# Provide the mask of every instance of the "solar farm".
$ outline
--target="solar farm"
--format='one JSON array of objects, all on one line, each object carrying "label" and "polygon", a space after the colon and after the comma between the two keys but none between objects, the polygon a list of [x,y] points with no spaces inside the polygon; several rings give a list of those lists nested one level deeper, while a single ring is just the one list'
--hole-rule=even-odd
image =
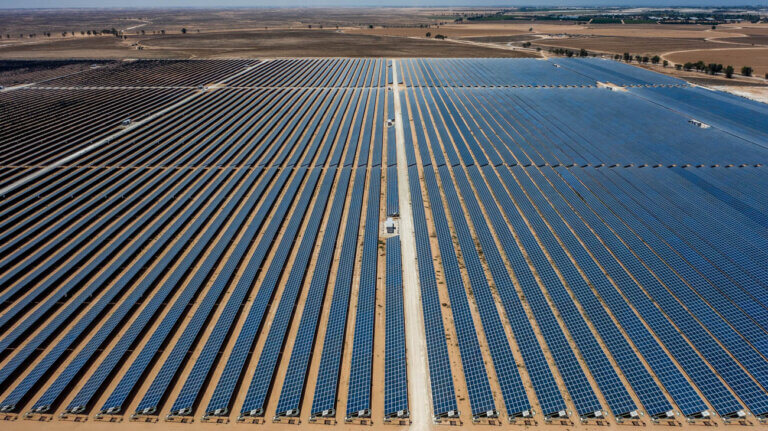
[{"label": "solar farm", "polygon": [[45,70],[40,81],[0,89],[0,415],[4,429],[68,428],[91,429],[217,429],[397,429],[523,427],[554,429],[624,427],[764,426],[768,411],[768,106],[614,61],[589,58],[513,59],[280,58],[276,59],[144,60],[98,65],[61,76]]}]

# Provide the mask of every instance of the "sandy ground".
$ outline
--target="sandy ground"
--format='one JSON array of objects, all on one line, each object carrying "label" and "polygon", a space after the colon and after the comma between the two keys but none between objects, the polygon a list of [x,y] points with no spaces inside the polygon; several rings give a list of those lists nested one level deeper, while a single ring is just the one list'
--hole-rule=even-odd
[{"label": "sandy ground", "polygon": [[401,211],[399,226],[402,246],[403,292],[405,312],[408,372],[409,402],[412,431],[424,431],[430,428],[432,406],[428,371],[425,332],[422,314],[421,294],[419,288],[415,238],[414,234],[410,192],[402,110],[406,105],[402,100],[398,84],[399,80],[397,60],[393,60],[393,91],[395,107],[395,120],[397,147],[398,194]]},{"label": "sandy ground", "polygon": [[768,104],[768,87],[764,86],[712,86],[712,88],[722,91],[724,91],[743,97]]}]

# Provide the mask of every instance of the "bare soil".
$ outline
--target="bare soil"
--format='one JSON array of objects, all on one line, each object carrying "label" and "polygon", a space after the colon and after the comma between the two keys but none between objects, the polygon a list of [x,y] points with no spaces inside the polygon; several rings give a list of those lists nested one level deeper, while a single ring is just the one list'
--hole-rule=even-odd
[{"label": "bare soil", "polygon": [[688,51],[670,54],[664,56],[669,60],[678,63],[702,61],[706,63],[720,63],[726,65],[733,65],[738,74],[742,66],[749,66],[753,68],[755,76],[762,77],[768,72],[768,47],[760,48],[751,48],[735,47],[729,49]]},{"label": "bare soil", "polygon": [[[536,45],[577,49],[583,49],[596,52],[619,53],[629,52],[633,54],[650,55],[679,50],[704,50],[714,48],[727,48],[731,46],[736,47],[736,45],[726,45],[713,41],[708,41],[704,39],[684,38],[633,37],[605,36],[591,36],[589,37],[572,37],[560,39],[545,39],[536,42]],[[744,47],[748,45],[738,45]]]},{"label": "bare soil", "polygon": [[270,31],[169,35],[139,41],[145,51],[160,50],[183,51],[199,57],[274,57],[295,56],[299,57],[314,56],[373,57],[383,56],[394,57],[424,56],[429,57],[521,57],[519,53],[495,49],[461,45],[448,41],[391,37],[343,33],[332,30],[270,30]]},{"label": "bare soil", "polygon": [[397,38],[381,36],[342,33],[334,30],[262,30],[135,36],[123,40],[110,36],[50,40],[27,44],[11,44],[0,48],[0,58],[186,58],[317,57],[321,56],[342,57],[523,57],[531,55],[508,50],[474,46],[432,39]]}]

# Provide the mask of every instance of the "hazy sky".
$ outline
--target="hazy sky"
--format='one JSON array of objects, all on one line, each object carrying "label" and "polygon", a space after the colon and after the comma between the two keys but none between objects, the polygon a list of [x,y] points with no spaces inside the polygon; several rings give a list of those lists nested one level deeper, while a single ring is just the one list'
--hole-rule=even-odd
[{"label": "hazy sky", "polygon": [[397,7],[412,6],[506,6],[526,5],[549,6],[627,5],[650,6],[665,6],[676,5],[681,6],[768,5],[768,0],[545,0],[541,1],[523,0],[502,1],[497,0],[371,0],[221,0],[213,2],[209,0],[0,0],[0,8],[71,8],[94,7],[100,8],[109,7],[275,7],[318,7],[393,6]]}]

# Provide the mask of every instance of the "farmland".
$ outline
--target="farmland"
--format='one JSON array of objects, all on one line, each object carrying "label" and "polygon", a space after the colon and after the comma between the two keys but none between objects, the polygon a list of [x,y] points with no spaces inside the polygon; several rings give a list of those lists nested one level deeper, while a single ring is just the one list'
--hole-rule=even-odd
[{"label": "farmland", "polygon": [[0,92],[0,408],[6,429],[36,429],[42,422],[54,429],[214,429],[221,426],[260,429],[425,429],[435,423],[478,429],[499,425],[553,430],[646,427],[752,426],[763,430],[768,413],[768,197],[768,108],[762,104],[627,64],[594,58],[414,58],[343,57],[104,61],[97,64],[4,62],[0,80],[10,84]]}]

